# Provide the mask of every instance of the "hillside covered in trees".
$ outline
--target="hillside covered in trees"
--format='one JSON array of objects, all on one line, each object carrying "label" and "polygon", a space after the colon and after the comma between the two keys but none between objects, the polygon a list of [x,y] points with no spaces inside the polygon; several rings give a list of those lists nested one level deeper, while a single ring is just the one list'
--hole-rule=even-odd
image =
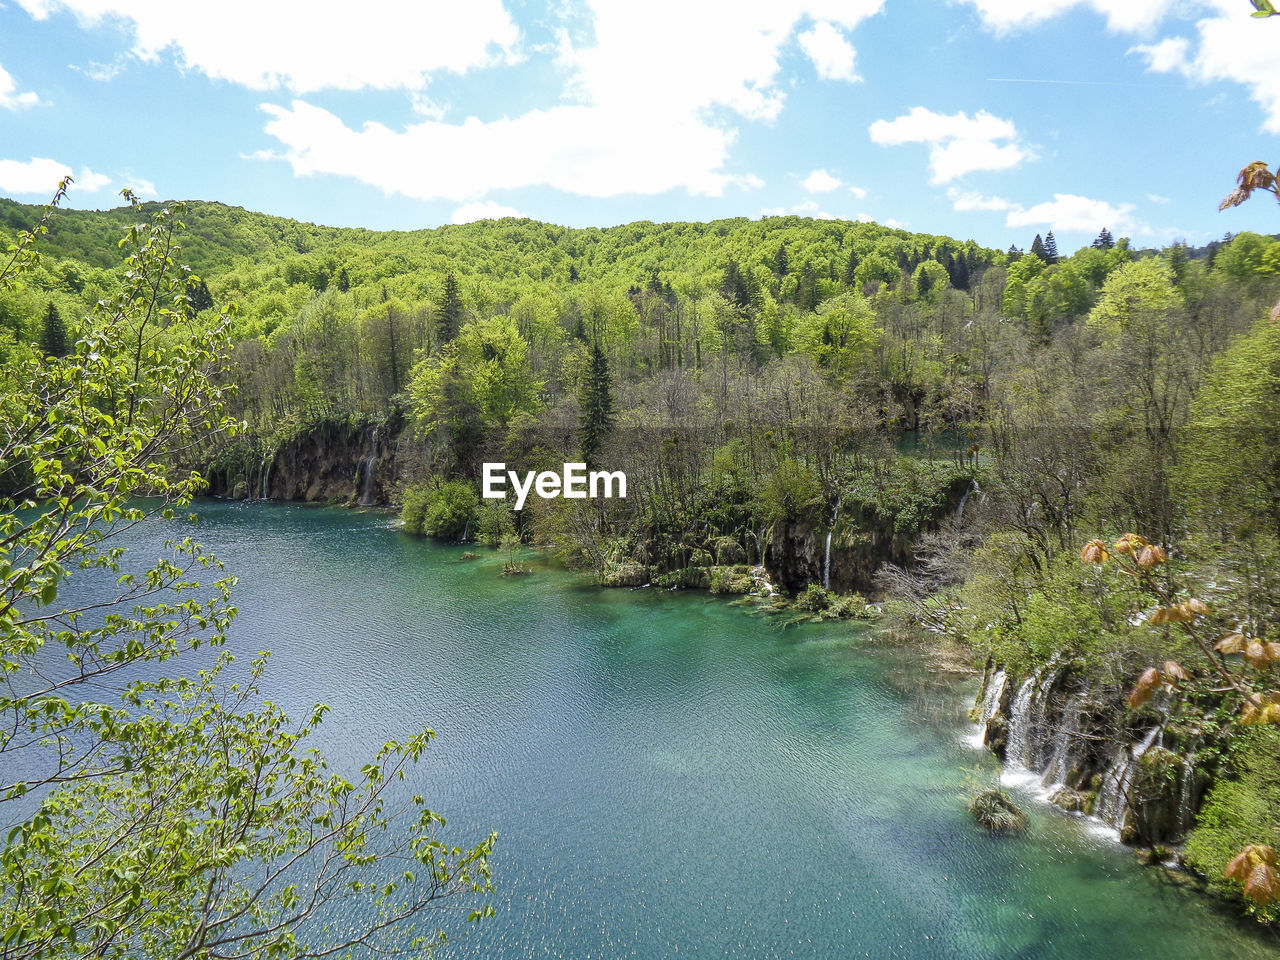
[{"label": "hillside covered in trees", "polygon": [[[1275,685],[1280,597],[1280,324],[1267,317],[1280,292],[1280,240],[1247,232],[1201,249],[1136,250],[1104,228],[1092,246],[1061,256],[1051,234],[1007,251],[865,223],[778,218],[574,229],[510,219],[396,234],[318,227],[213,204],[192,204],[182,241],[191,307],[204,316],[233,307],[233,412],[249,430],[192,457],[219,495],[402,505],[407,528],[451,540],[543,544],[606,584],[699,587],[732,594],[779,588],[814,612],[863,614],[872,597],[895,622],[960,638],[988,670],[988,744],[1004,754],[1037,688],[1045,757],[1013,757],[1037,772],[1065,735],[1104,745],[1061,753],[1073,810],[1093,810],[1109,796],[1113,751],[1159,728],[1164,766],[1132,770],[1114,823],[1128,839],[1152,846],[1186,841],[1185,863],[1233,896],[1242,888],[1222,871],[1243,843],[1276,843],[1280,824],[1280,737],[1266,724],[1223,739],[1241,705],[1175,624],[1145,622],[1142,586],[1079,562],[1083,543],[1134,531],[1165,552],[1159,585],[1169,596],[1203,597],[1205,634],[1239,634],[1263,653],[1218,652],[1263,708]],[[0,359],[70,350],[65,324],[117,285],[113,240],[137,215],[131,211],[57,213],[39,266],[22,290],[0,292]],[[503,460],[513,469],[549,469],[579,459],[629,476],[625,501],[532,501],[523,512],[479,497],[480,463]],[[1161,696],[1126,707],[1134,683],[1151,663],[1166,663]],[[39,209],[0,202],[0,227],[12,233],[36,222]],[[1274,898],[1251,898],[1250,910],[1275,918]]]}]

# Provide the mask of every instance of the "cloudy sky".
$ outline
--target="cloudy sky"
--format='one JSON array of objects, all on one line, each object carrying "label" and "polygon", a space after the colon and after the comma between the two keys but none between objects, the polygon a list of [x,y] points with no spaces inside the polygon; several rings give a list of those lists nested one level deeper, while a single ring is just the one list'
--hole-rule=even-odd
[{"label": "cloudy sky", "polygon": [[1007,247],[1052,228],[1064,252],[1089,241],[1104,226],[1145,246],[1182,238],[1196,244],[1233,230],[1280,231],[1280,209],[1261,198],[1225,214],[1215,209],[1245,162],[1280,159],[1280,17],[1254,20],[1249,0],[751,0],[365,0],[359,3],[324,0],[0,0],[0,194],[33,203],[47,197],[64,170],[76,175],[73,206],[107,207],[126,184],[145,197],[209,199],[326,224],[405,229],[516,214],[574,226],[794,213],[871,220]]}]

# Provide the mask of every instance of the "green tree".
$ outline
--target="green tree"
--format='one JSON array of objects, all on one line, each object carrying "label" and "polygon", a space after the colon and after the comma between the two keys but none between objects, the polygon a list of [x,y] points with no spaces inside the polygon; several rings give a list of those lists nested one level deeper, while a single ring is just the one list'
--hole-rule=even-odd
[{"label": "green tree", "polygon": [[583,459],[590,468],[596,466],[598,456],[613,426],[615,417],[610,374],[607,358],[598,341],[592,346],[589,370],[580,388],[579,401],[581,409],[579,435]]},{"label": "green tree", "polygon": [[461,329],[463,312],[458,281],[451,271],[446,276],[442,293],[437,306],[437,346],[442,347],[454,339]]},{"label": "green tree", "polygon": [[40,347],[46,356],[58,358],[66,356],[70,351],[67,329],[54,303],[49,300],[43,317],[40,338]]},{"label": "green tree", "polygon": [[[128,230],[122,288],[74,328],[76,351],[62,358],[35,357],[0,370],[0,643],[2,796],[13,824],[0,851],[0,924],[6,957],[148,957],[316,956],[351,947],[421,953],[439,938],[423,929],[423,912],[456,895],[487,891],[492,837],[469,849],[447,847],[436,836],[442,818],[395,786],[428,746],[430,730],[387,745],[351,780],[331,772],[309,743],[326,710],[320,705],[298,726],[257,694],[266,656],[255,661],[245,683],[221,683],[229,653],[197,676],[160,678],[183,652],[224,642],[235,612],[229,601],[234,580],[190,538],[168,542],[165,556],[144,572],[124,572],[126,551],[114,538],[157,512],[169,517],[204,486],[200,475],[178,469],[174,457],[238,426],[223,408],[229,318],[201,321],[192,310],[175,243],[181,204]],[[81,570],[110,571],[117,589],[89,607],[64,599],[64,585]],[[31,273],[43,222],[12,245],[0,286],[11,290]],[[411,819],[392,817],[392,794]],[[197,582],[202,571],[219,577],[208,589]]]},{"label": "green tree", "polygon": [[871,304],[860,293],[848,292],[823,302],[816,312],[802,316],[798,322],[794,333],[796,350],[806,354],[831,375],[840,380],[847,380],[856,369],[867,362],[881,335]]}]

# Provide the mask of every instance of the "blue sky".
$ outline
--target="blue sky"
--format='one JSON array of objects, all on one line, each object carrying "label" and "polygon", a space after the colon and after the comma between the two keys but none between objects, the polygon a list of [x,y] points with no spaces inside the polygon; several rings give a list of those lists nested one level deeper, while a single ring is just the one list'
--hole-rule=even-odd
[{"label": "blue sky", "polygon": [[1147,247],[1183,238],[1194,244],[1240,230],[1280,231],[1280,209],[1264,197],[1222,214],[1216,205],[1247,161],[1280,159],[1280,19],[1253,19],[1249,0],[938,0],[611,0],[334,3],[290,0],[0,0],[0,195],[35,203],[47,197],[63,171],[74,173],[73,206],[113,207],[120,186],[130,185],[145,197],[207,199],[326,224],[409,229],[488,216],[523,215],[571,226],[785,214],[868,219],[1005,247],[1053,229],[1064,252],[1086,243],[1104,226]]}]

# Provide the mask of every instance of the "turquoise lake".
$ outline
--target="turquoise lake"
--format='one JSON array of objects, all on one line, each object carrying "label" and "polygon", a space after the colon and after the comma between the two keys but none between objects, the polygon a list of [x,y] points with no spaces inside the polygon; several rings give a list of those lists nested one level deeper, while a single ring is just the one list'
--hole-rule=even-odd
[{"label": "turquoise lake", "polygon": [[[472,958],[948,958],[1248,958],[1277,956],[1280,941],[1134,862],[1133,852],[1090,831],[1084,822],[1028,800],[1033,825],[1027,838],[997,840],[974,828],[965,799],[997,779],[996,761],[967,745],[965,712],[975,684],[923,681],[913,652],[879,645],[865,626],[793,626],[708,595],[649,590],[607,592],[547,564],[525,577],[502,578],[500,555],[479,548],[479,560],[462,560],[463,550],[407,537],[385,515],[279,505],[205,503],[194,534],[238,577],[233,651],[274,651],[263,692],[299,716],[316,701],[331,705],[320,743],[338,769],[349,771],[383,741],[427,724],[438,736],[410,785],[449,819],[445,838],[464,845],[499,831],[494,870],[496,916],[478,926],[451,923],[448,956]],[[189,527],[162,523],[128,535],[140,553]]]}]

